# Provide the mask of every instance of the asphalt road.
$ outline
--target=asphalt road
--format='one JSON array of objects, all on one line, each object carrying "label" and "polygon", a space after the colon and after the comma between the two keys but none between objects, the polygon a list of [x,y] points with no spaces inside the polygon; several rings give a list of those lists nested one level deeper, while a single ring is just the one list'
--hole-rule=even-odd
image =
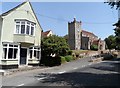
[{"label": "asphalt road", "polygon": [[49,88],[50,86],[53,87],[57,86],[57,87],[61,86],[66,88],[67,87],[80,87],[85,88],[87,85],[87,87],[92,86],[107,86],[108,88],[113,87],[120,87],[120,76],[119,71],[120,63],[117,61],[102,61],[104,62],[93,64],[95,63],[88,62],[89,60],[89,58],[79,60],[68,63],[58,67],[49,68],[42,70],[35,70],[12,75],[11,76],[3,77],[2,83],[3,81],[3,87],[1,88],[25,88],[27,87],[32,88],[47,87]]}]

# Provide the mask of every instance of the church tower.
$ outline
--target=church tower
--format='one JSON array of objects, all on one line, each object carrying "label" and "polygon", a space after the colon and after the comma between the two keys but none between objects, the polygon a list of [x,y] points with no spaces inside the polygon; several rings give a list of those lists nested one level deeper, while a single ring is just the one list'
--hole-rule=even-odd
[{"label": "church tower", "polygon": [[68,41],[70,48],[70,49],[75,50],[80,50],[81,48],[81,20],[80,22],[75,20],[77,19],[75,17],[73,22],[68,22],[68,38],[69,36]]}]

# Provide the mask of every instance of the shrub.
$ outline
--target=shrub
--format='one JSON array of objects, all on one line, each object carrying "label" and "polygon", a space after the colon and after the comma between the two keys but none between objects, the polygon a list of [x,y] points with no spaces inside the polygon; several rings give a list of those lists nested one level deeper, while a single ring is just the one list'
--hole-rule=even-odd
[{"label": "shrub", "polygon": [[66,61],[65,57],[61,56],[60,55],[61,61],[61,63],[65,63]]},{"label": "shrub", "polygon": [[90,46],[91,50],[98,50],[98,45],[94,45],[94,44]]},{"label": "shrub", "polygon": [[68,55],[72,55],[73,51],[72,53],[72,50],[69,50],[68,53]]},{"label": "shrub", "polygon": [[73,58],[71,55],[67,55],[66,57],[65,55],[65,59],[68,63],[69,62],[74,59]]},{"label": "shrub", "polygon": [[47,66],[56,66],[61,65],[61,58],[56,56],[56,57],[47,56],[43,58],[45,59],[44,60],[42,59],[40,64]]}]

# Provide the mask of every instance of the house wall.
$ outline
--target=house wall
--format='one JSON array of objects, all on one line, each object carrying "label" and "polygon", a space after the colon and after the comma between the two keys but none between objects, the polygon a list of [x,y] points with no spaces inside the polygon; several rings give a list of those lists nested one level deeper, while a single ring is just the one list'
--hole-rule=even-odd
[{"label": "house wall", "polygon": [[[26,2],[26,3],[18,8],[7,15],[6,16],[2,16],[3,20],[2,28],[2,32],[1,36],[2,42],[17,42],[19,43],[20,41],[20,45],[23,47],[27,47],[28,50],[29,46],[33,45],[36,46],[40,46],[41,44],[41,33],[42,29],[39,24],[35,16],[29,3],[30,2]],[[34,33],[35,31],[35,36],[28,35],[22,34],[15,34],[15,30],[16,24],[15,20],[18,19],[28,20],[32,22],[36,23],[35,29]],[[19,55],[19,59],[17,60],[2,60],[2,65],[12,65],[16,64],[19,65],[19,61],[20,57]],[[1,52],[0,53],[1,54],[0,57],[2,56]],[[1,51],[3,51],[2,50],[0,47]],[[20,55],[20,53],[18,54]],[[20,50],[20,47],[19,48]],[[27,54],[28,56],[28,53]]]},{"label": "house wall", "polygon": [[[40,45],[41,35],[41,29],[36,19],[35,18],[34,13],[33,13],[29,4],[29,2],[26,2],[28,3],[24,3],[27,5],[23,5],[19,8],[18,8],[6,16],[2,18],[4,19],[3,22],[3,28],[4,30],[2,36],[3,36],[2,39],[3,41],[1,42],[13,42],[14,40],[15,25],[15,19],[26,19],[33,22],[37,23],[35,28],[35,32],[34,45]],[[25,35],[28,37],[29,37],[29,35]]]},{"label": "house wall", "polygon": [[2,37],[1,39],[2,29],[2,18],[0,16],[0,63],[1,65],[2,53],[2,41],[1,43],[2,39],[1,41]]}]

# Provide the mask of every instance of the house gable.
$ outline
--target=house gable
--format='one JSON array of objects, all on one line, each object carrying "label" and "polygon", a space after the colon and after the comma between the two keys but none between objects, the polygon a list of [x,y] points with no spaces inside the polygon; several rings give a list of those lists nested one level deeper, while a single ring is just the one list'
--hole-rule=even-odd
[{"label": "house gable", "polygon": [[31,38],[32,38],[32,42],[33,40],[32,44],[33,42],[35,46],[37,46],[41,44],[41,33],[42,29],[39,22],[33,9],[31,3],[27,1],[28,2],[23,2],[23,3],[10,10],[6,12],[1,15],[0,16],[1,16],[3,20],[2,31],[3,29],[2,38],[3,41],[1,42],[17,42],[15,38],[16,30],[16,22],[19,21],[24,21],[28,22],[27,21],[35,24],[35,27],[34,36],[24,35],[25,37],[23,38],[26,38],[27,37],[28,40],[25,40],[27,41],[31,41],[31,40],[30,38],[29,40],[28,37]]},{"label": "house gable", "polygon": [[[30,2],[29,1],[27,1],[20,4],[12,9],[0,15],[0,16],[2,16],[2,18],[6,18],[6,17],[9,17],[9,15],[15,15],[16,13],[21,13],[19,16],[23,17],[23,18],[25,18],[22,13],[26,12],[27,15],[29,14],[30,15],[31,14],[32,17],[33,17],[33,19],[36,19],[34,20],[38,25],[39,26],[42,32],[42,28],[37,18],[37,17]],[[28,17],[26,16],[29,19],[29,16]],[[32,21],[32,19],[29,20]],[[22,15],[21,15],[22,14]],[[18,17],[19,18],[19,17]]]}]

